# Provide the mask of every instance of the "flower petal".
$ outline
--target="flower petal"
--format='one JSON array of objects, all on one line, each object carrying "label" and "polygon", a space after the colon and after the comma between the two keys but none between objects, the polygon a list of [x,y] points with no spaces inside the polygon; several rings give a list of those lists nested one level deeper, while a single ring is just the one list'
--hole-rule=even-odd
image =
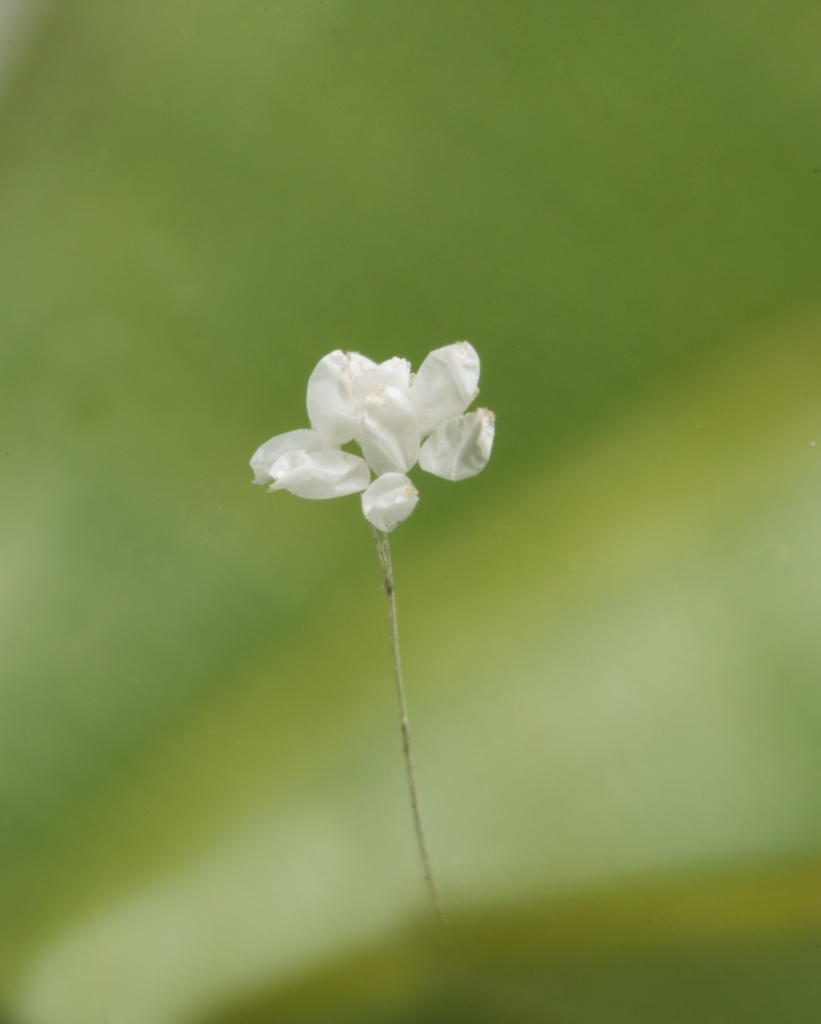
[{"label": "flower petal", "polygon": [[409,398],[397,388],[379,385],[362,400],[360,424],[357,429],[356,437],[368,462],[377,474],[389,472],[406,472],[415,464],[419,456],[420,432],[417,417]]},{"label": "flower petal", "polygon": [[270,482],[270,468],[284,453],[294,450],[302,450],[308,452],[314,452],[326,446],[319,434],[314,430],[300,429],[275,436],[259,447],[250,460],[250,464],[255,473],[254,484],[265,484]]},{"label": "flower petal", "polygon": [[353,439],[357,420],[357,409],[353,383],[359,373],[374,368],[376,364],[357,353],[346,353],[336,349],[319,361],[309,379],[307,393],[307,406],[309,418],[312,425],[329,445],[341,445]]},{"label": "flower petal", "polygon": [[370,472],[364,460],[352,454],[335,449],[327,449],[311,453],[301,450],[285,452],[270,469],[270,476],[273,481],[270,491],[285,489],[298,496],[311,499],[324,499],[343,496],[362,491],[369,485]]},{"label": "flower petal", "polygon": [[422,434],[428,433],[444,422],[463,413],[478,394],[478,383],[480,372],[479,356],[469,342],[463,341],[432,351],[423,362],[410,389],[410,396],[418,417]]},{"label": "flower petal", "polygon": [[418,492],[407,476],[400,473],[388,472],[377,478],[362,495],[362,507],[366,519],[376,527],[386,532],[390,532],[410,515],[418,502]]},{"label": "flower petal", "polygon": [[386,387],[394,387],[405,395],[409,392],[411,380],[411,365],[409,361],[398,357],[394,357],[370,369],[365,370],[358,374],[354,382],[354,387],[358,402],[362,403],[369,393],[379,386]]},{"label": "flower petal", "polygon": [[437,428],[425,442],[421,449],[419,461],[421,468],[435,475],[454,481],[478,474],[485,466],[490,456],[495,432],[495,416],[490,410],[480,408],[473,412],[448,421]]}]

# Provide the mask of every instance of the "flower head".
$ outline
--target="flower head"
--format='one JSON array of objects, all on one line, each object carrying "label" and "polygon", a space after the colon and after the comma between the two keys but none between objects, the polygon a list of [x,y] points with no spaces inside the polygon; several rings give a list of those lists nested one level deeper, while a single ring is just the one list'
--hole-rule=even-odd
[{"label": "flower head", "polygon": [[[274,436],[256,451],[250,462],[258,484],[270,483],[270,490],[285,489],[304,498],[321,499],[361,492],[364,517],[381,531],[391,531],[412,512],[418,501],[418,492],[405,474],[418,462],[425,471],[453,481],[478,474],[490,458],[495,428],[494,414],[484,408],[465,413],[478,393],[479,356],[465,340],[430,352],[414,378],[409,361],[396,357],[378,364],[357,353],[331,352],[319,362],[308,380],[307,407],[311,427]],[[365,458],[341,450],[340,446],[355,439]],[[378,478],[371,482],[371,470]]]}]

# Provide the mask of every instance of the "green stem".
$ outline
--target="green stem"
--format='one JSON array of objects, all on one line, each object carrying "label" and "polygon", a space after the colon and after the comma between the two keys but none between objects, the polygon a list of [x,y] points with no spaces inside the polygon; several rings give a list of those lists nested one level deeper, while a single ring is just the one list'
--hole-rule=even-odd
[{"label": "green stem", "polygon": [[402,741],[415,833],[431,906],[440,926],[444,923],[443,917],[433,876],[421,813],[412,748],[409,721],[401,665],[398,632],[395,591],[389,542],[387,533],[381,533],[372,525],[372,531],[383,574],[383,588],[388,600],[389,624],[393,671],[399,708]]}]

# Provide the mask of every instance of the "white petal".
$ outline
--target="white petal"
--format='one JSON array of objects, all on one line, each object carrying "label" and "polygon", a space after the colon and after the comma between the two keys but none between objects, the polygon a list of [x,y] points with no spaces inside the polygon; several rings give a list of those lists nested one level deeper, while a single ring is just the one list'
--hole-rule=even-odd
[{"label": "white petal", "polygon": [[407,476],[400,473],[389,472],[377,478],[362,495],[363,512],[367,520],[379,529],[388,532],[392,530],[409,516],[418,502],[418,492]]},{"label": "white petal", "polygon": [[265,484],[270,482],[269,472],[271,467],[283,453],[294,450],[302,450],[308,452],[314,452],[326,446],[320,436],[315,430],[300,429],[275,436],[264,443],[254,454],[249,463],[255,474],[254,484]]},{"label": "white petal", "polygon": [[340,445],[353,439],[357,420],[357,410],[353,384],[359,373],[376,367],[372,361],[356,353],[347,353],[336,350],[320,360],[309,378],[307,393],[307,406],[309,418],[312,425],[330,445]]},{"label": "white petal", "polygon": [[421,449],[419,462],[421,467],[428,472],[453,481],[462,479],[478,474],[485,466],[490,456],[495,432],[495,415],[488,410],[480,408],[473,412],[448,421],[436,429],[425,442]]},{"label": "white petal", "polygon": [[394,387],[405,395],[409,392],[411,380],[411,365],[409,361],[398,357],[394,357],[370,369],[364,371],[357,376],[354,383],[355,392],[360,405],[368,394],[377,387]]},{"label": "white petal", "polygon": [[463,413],[478,394],[478,383],[480,372],[479,356],[468,341],[462,341],[433,351],[429,354],[420,367],[410,390],[410,396],[418,417],[422,434],[427,434],[442,423]]},{"label": "white petal", "polygon": [[419,456],[420,434],[417,417],[409,398],[398,389],[390,386],[377,386],[362,401],[360,424],[357,430],[356,437],[368,462],[377,474],[388,472],[406,472],[415,464]]},{"label": "white petal", "polygon": [[342,496],[362,491],[367,487],[370,480],[370,472],[364,460],[352,454],[334,449],[328,449],[316,452],[294,451],[284,453],[271,468],[270,476],[273,481],[270,491],[285,489],[298,496],[311,499],[324,499]]}]

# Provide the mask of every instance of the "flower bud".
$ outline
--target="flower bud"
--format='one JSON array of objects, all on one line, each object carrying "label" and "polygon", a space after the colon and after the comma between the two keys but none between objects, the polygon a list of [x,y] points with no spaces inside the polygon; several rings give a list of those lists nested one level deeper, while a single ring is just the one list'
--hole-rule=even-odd
[{"label": "flower bud", "polygon": [[284,489],[300,497],[312,499],[327,499],[364,491],[370,480],[370,472],[364,460],[352,454],[334,449],[327,449],[311,453],[301,450],[286,452],[271,467],[270,476],[273,481],[269,490],[274,491]]},{"label": "flower bud", "polygon": [[347,353],[336,350],[320,360],[309,378],[307,393],[307,408],[310,421],[313,427],[329,445],[337,446],[352,440],[355,434],[358,414],[353,380],[363,371],[375,368],[375,363],[357,353]]},{"label": "flower bud", "polygon": [[417,462],[420,446],[420,432],[417,417],[409,398],[399,390],[391,386],[377,386],[364,398],[360,422],[356,437],[368,462],[377,474],[408,471]]},{"label": "flower bud", "polygon": [[435,475],[454,481],[478,474],[485,466],[490,456],[495,432],[495,416],[490,410],[480,408],[471,413],[450,420],[438,427],[427,439],[421,449],[419,461],[421,468]]},{"label": "flower bud", "polygon": [[422,435],[427,434],[441,424],[463,413],[478,394],[478,383],[480,372],[479,356],[468,341],[462,341],[432,351],[422,363],[410,390],[410,397],[417,414]]},{"label": "flower bud", "polygon": [[265,484],[270,482],[270,470],[273,464],[287,451],[300,450],[307,452],[314,452],[326,446],[316,430],[300,429],[278,435],[268,440],[255,452],[250,461],[250,465],[255,474],[254,484]]},{"label": "flower bud", "polygon": [[411,514],[418,501],[418,492],[406,475],[400,473],[388,472],[377,478],[362,495],[363,512],[367,520],[378,529],[387,532],[391,531]]},{"label": "flower bud", "polygon": [[355,377],[354,388],[357,400],[361,404],[370,393],[377,387],[394,387],[405,395],[409,392],[411,377],[411,363],[397,356],[387,360],[371,369],[364,370]]}]

